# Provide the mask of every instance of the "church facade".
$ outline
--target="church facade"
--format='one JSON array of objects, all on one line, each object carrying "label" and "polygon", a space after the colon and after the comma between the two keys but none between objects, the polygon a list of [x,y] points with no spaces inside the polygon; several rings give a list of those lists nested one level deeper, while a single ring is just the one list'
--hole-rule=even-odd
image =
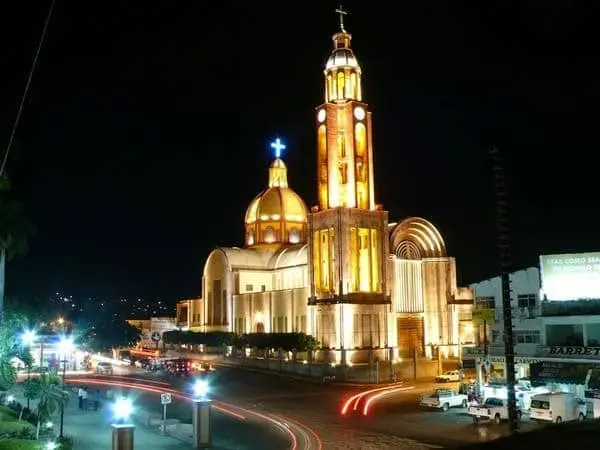
[{"label": "church facade", "polygon": [[360,349],[389,349],[398,357],[414,355],[430,356],[437,352],[447,355],[459,355],[461,344],[474,342],[471,321],[473,297],[470,289],[457,287],[455,258],[448,256],[443,238],[434,225],[424,218],[412,217],[390,224],[387,211],[375,201],[375,181],[372,136],[372,115],[362,96],[362,72],[351,46],[351,36],[341,25],[341,30],[333,36],[333,49],[324,68],[324,103],[315,109],[318,203],[309,210],[303,200],[289,187],[287,168],[280,156],[284,146],[279,140],[273,143],[275,158],[270,167],[267,187],[250,202],[245,214],[243,247],[215,248],[206,259],[202,279],[203,299],[183,300],[178,306],[178,321],[191,330],[243,332],[303,332],[314,336],[323,348],[346,351],[336,352],[339,362],[359,361]]}]

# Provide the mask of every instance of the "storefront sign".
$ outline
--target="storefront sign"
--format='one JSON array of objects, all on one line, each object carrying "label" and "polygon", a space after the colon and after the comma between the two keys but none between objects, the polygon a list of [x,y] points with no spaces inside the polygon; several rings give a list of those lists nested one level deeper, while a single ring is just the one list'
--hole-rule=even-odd
[{"label": "storefront sign", "polygon": [[463,347],[463,354],[468,355],[484,355],[486,350],[482,347]]},{"label": "storefront sign", "polygon": [[596,347],[562,346],[553,346],[547,348],[549,355],[556,356],[581,356],[596,357],[600,357],[600,347]]},{"label": "storefront sign", "polygon": [[585,384],[587,382],[591,384],[592,379],[597,379],[597,374],[599,366],[596,364],[558,362],[543,361],[530,366],[531,370],[531,380],[535,381],[548,383],[549,382],[571,384]]}]

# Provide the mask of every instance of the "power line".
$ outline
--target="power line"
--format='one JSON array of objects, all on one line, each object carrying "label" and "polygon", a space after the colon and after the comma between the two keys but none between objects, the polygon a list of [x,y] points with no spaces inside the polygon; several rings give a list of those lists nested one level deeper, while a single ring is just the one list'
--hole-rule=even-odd
[{"label": "power line", "polygon": [[28,92],[29,92],[33,76],[41,50],[52,15],[55,4],[55,0],[52,0],[44,25],[41,35],[27,80],[23,94],[11,132],[7,146],[0,167],[0,178],[4,173],[10,151],[12,147],[17,128],[23,111]]}]

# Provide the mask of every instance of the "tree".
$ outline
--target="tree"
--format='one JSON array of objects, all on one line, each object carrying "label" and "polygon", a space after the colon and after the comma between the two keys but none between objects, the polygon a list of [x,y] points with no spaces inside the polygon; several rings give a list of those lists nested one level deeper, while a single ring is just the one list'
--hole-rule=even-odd
[{"label": "tree", "polygon": [[16,372],[12,362],[12,358],[24,356],[24,351],[19,340],[19,328],[16,322],[9,315],[0,328],[0,390],[5,390],[9,388],[15,383],[16,377]]},{"label": "tree", "polygon": [[92,351],[101,351],[118,347],[129,347],[134,345],[140,341],[141,337],[141,331],[124,320],[100,321],[90,325],[87,331],[82,338],[82,345]]},{"label": "tree", "polygon": [[51,417],[61,406],[65,406],[69,398],[69,393],[63,390],[58,384],[58,378],[43,374],[38,377],[30,380],[25,387],[25,394],[28,399],[38,399],[37,411],[37,422],[36,439],[39,439],[40,426],[42,422],[48,421]]},{"label": "tree", "polygon": [[6,263],[12,259],[13,256],[25,254],[28,250],[28,238],[34,231],[32,224],[23,216],[22,205],[8,196],[10,184],[6,175],[0,178],[0,327],[3,322],[4,304]]}]

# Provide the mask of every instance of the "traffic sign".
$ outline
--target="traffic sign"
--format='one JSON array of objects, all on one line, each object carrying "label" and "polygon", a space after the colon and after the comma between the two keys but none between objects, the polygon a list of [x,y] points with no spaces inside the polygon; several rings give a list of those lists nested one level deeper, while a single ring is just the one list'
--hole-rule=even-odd
[{"label": "traffic sign", "polygon": [[171,393],[165,393],[161,394],[161,404],[166,405],[171,403],[172,401],[172,397]]},{"label": "traffic sign", "polygon": [[161,334],[158,332],[153,332],[151,337],[152,341],[157,342],[159,342],[161,339]]}]

